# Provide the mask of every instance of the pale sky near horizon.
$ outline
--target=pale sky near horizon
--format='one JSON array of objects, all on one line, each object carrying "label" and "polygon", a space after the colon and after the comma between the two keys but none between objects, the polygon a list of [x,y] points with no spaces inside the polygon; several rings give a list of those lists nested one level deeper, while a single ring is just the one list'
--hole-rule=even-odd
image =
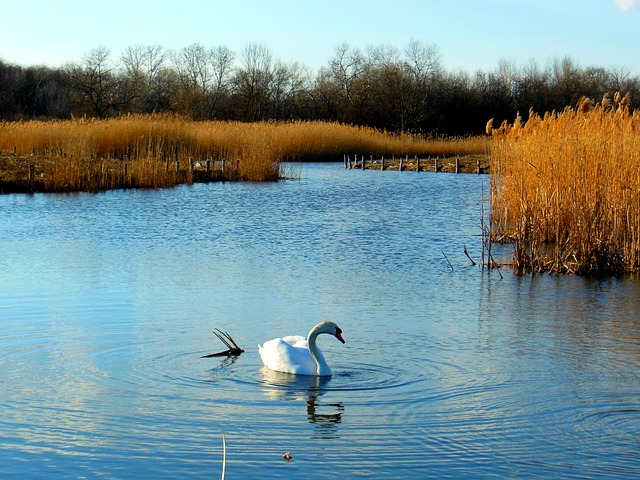
[{"label": "pale sky near horizon", "polygon": [[24,66],[35,65],[61,66],[70,62],[79,63],[87,52],[99,46],[107,46],[115,60],[131,45],[157,45],[176,51],[193,43],[201,43],[207,47],[224,45],[239,54],[248,43],[258,43],[267,46],[274,57],[287,62],[297,61],[316,70],[327,64],[341,42],[364,50],[367,46],[388,45],[404,49],[412,38],[439,47],[443,66],[450,71],[494,71],[502,59],[513,61],[520,67],[534,60],[542,67],[551,59],[569,57],[582,67],[593,66],[628,69],[633,75],[640,75],[640,0],[249,0],[184,0],[169,3],[158,0],[111,0],[104,2],[79,2],[75,0],[8,1],[2,8],[0,60]]}]

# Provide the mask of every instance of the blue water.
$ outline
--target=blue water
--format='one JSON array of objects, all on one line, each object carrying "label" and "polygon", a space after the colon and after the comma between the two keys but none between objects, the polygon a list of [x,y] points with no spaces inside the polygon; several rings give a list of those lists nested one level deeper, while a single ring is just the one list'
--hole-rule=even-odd
[{"label": "blue water", "polygon": [[[463,251],[464,244],[476,262],[481,258],[480,224],[488,190],[488,176],[344,170],[337,164],[295,166],[299,179],[269,184],[219,183],[163,190],[129,190],[97,194],[0,196],[0,478],[220,478],[226,437],[226,478],[631,478],[640,474],[640,284],[632,279],[595,280],[553,276],[517,277],[504,268],[501,275],[472,266]],[[305,333],[322,319],[340,324],[347,344],[322,335],[318,342],[335,375],[329,379],[290,376],[263,369],[256,345],[274,337]],[[246,352],[236,359],[199,357],[225,348],[211,332],[216,327],[229,332]]]}]

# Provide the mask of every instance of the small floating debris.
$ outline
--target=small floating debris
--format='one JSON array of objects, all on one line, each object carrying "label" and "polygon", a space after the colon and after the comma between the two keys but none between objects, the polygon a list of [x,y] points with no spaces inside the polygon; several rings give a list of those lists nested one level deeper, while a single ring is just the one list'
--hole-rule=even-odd
[{"label": "small floating debris", "polygon": [[292,458],[292,456],[289,452],[285,452],[283,456],[283,457],[286,461],[290,461]]},{"label": "small floating debris", "polygon": [[202,356],[201,358],[221,357],[224,356],[231,357],[235,357],[240,355],[245,351],[240,348],[230,335],[226,332],[221,331],[220,329],[216,328],[213,332],[225,345],[228,349],[223,351],[207,355]]}]

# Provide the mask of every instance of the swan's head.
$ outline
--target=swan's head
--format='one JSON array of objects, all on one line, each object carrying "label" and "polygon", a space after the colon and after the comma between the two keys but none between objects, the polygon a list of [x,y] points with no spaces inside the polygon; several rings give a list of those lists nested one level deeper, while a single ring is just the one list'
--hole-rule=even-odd
[{"label": "swan's head", "polygon": [[342,336],[342,331],[338,325],[333,322],[327,321],[320,323],[313,328],[312,332],[316,331],[316,334],[324,333],[333,335],[340,341],[341,341],[344,345],[345,341]]},{"label": "swan's head", "polygon": [[345,344],[345,341],[342,336],[342,331],[336,324],[335,329],[335,336],[341,343]]}]

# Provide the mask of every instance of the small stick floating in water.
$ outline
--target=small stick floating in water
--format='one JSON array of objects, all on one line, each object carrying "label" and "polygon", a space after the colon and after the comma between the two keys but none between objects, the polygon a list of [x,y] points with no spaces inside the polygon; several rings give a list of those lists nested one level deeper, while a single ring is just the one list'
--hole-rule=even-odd
[{"label": "small stick floating in water", "polygon": [[245,351],[240,348],[229,334],[220,330],[217,327],[213,332],[228,348],[228,350],[222,351],[220,352],[202,356],[201,358],[205,358],[227,356],[229,357],[234,356],[238,356]]}]

